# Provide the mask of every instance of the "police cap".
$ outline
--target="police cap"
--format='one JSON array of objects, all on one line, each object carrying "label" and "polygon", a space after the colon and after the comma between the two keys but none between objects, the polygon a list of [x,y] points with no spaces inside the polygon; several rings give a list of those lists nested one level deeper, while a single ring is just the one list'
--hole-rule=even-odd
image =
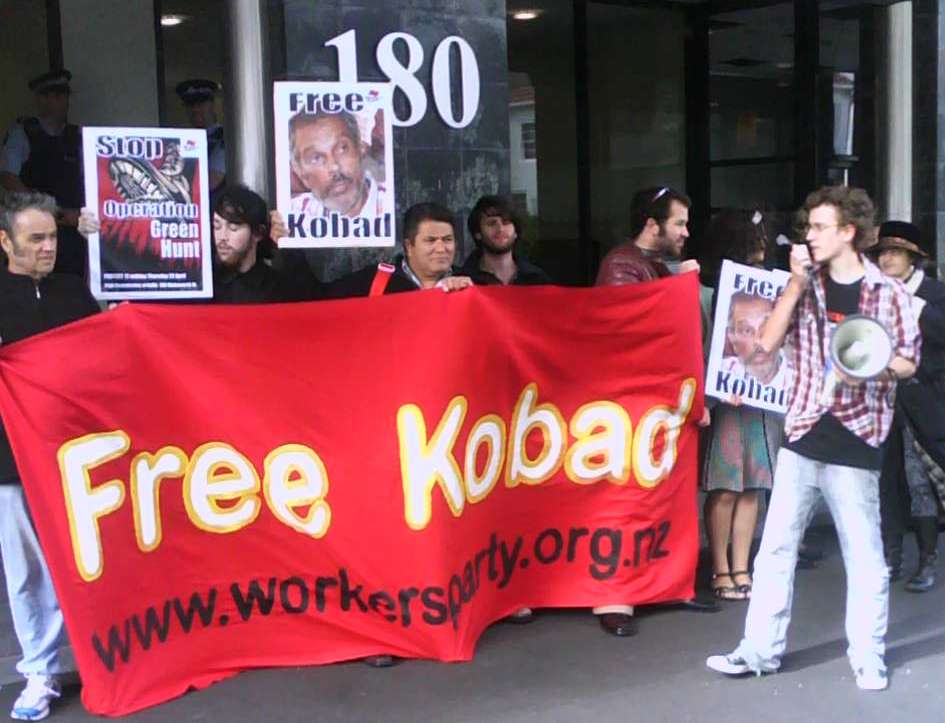
[{"label": "police cap", "polygon": [[73,75],[68,70],[62,69],[47,72],[35,77],[28,82],[29,89],[35,93],[43,94],[53,92],[70,93],[70,88],[69,83]]},{"label": "police cap", "polygon": [[176,92],[185,105],[192,105],[214,99],[216,93],[220,90],[220,85],[214,81],[206,79],[191,79],[180,82],[176,87]]}]

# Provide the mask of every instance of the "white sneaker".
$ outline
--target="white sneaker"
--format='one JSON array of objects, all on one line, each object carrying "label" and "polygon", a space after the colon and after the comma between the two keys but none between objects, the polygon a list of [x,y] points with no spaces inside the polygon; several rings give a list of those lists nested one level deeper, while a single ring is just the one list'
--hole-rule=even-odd
[{"label": "white sneaker", "polygon": [[717,672],[729,675],[742,675],[751,671],[750,667],[742,657],[733,652],[726,655],[717,655],[709,656],[706,661],[707,667]]},{"label": "white sneaker", "polygon": [[36,721],[46,718],[50,711],[50,702],[61,695],[60,686],[57,680],[51,676],[37,675],[27,675],[27,684],[15,702],[10,715],[12,719]]},{"label": "white sneaker", "polygon": [[862,690],[875,691],[885,690],[888,686],[888,678],[885,670],[877,668],[859,668],[855,673],[857,687]]},{"label": "white sneaker", "polygon": [[753,672],[756,676],[760,676],[777,672],[778,668],[764,668],[760,670],[753,670],[744,658],[735,651],[725,655],[717,655],[711,656],[706,659],[706,663],[707,667],[717,672],[735,676]]}]

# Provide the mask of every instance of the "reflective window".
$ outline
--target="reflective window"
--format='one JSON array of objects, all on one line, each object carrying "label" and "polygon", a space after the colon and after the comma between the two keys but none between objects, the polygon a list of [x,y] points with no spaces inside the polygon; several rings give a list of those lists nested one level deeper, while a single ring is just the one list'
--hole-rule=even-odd
[{"label": "reflective window", "polygon": [[629,201],[635,190],[649,186],[671,186],[684,190],[686,186],[685,72],[684,63],[685,17],[682,10],[614,5],[592,1],[588,6],[587,50],[588,54],[592,232],[603,253],[626,239],[629,222]]},{"label": "reflective window", "polygon": [[520,208],[526,211],[524,251],[559,282],[575,284],[585,281],[579,262],[577,125],[576,113],[574,16],[571,4],[553,0],[508,0],[508,25],[509,112],[511,191]]},{"label": "reflective window", "polygon": [[795,135],[794,50],[794,3],[781,3],[761,8],[714,14],[710,20],[710,138],[711,202],[712,208],[729,207],[747,208],[761,206],[788,209],[794,202]]}]

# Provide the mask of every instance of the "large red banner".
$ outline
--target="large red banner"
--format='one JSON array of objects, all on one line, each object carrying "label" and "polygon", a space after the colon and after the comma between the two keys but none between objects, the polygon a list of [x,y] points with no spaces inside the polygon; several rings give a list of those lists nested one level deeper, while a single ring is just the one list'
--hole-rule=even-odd
[{"label": "large red banner", "polygon": [[589,289],[472,289],[448,295],[435,291],[345,301],[250,307],[175,307],[131,304],[0,350],[0,406],[62,605],[84,685],[82,699],[90,711],[111,716],[133,712],[253,667],[326,663],[381,653],[447,661],[469,660],[484,628],[518,608],[672,601],[691,597],[697,549],[695,420],[702,414],[702,364],[696,276],[688,275],[633,287]]}]

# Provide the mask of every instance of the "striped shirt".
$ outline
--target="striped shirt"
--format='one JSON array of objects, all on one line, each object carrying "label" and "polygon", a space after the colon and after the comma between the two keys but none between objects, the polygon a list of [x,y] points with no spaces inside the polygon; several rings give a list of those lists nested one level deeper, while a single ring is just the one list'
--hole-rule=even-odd
[{"label": "striped shirt", "polygon": [[[784,432],[791,443],[806,434],[825,413],[829,412],[847,429],[872,447],[879,447],[888,435],[894,411],[895,383],[884,377],[854,386],[838,383],[828,406],[820,403],[824,387],[832,326],[827,317],[823,271],[812,280],[813,294],[808,290],[797,304],[784,346],[792,375]],[[900,281],[886,276],[869,260],[861,257],[865,270],[860,292],[859,313],[878,320],[891,335],[895,355],[918,364],[920,351],[919,331],[908,293]]]}]

